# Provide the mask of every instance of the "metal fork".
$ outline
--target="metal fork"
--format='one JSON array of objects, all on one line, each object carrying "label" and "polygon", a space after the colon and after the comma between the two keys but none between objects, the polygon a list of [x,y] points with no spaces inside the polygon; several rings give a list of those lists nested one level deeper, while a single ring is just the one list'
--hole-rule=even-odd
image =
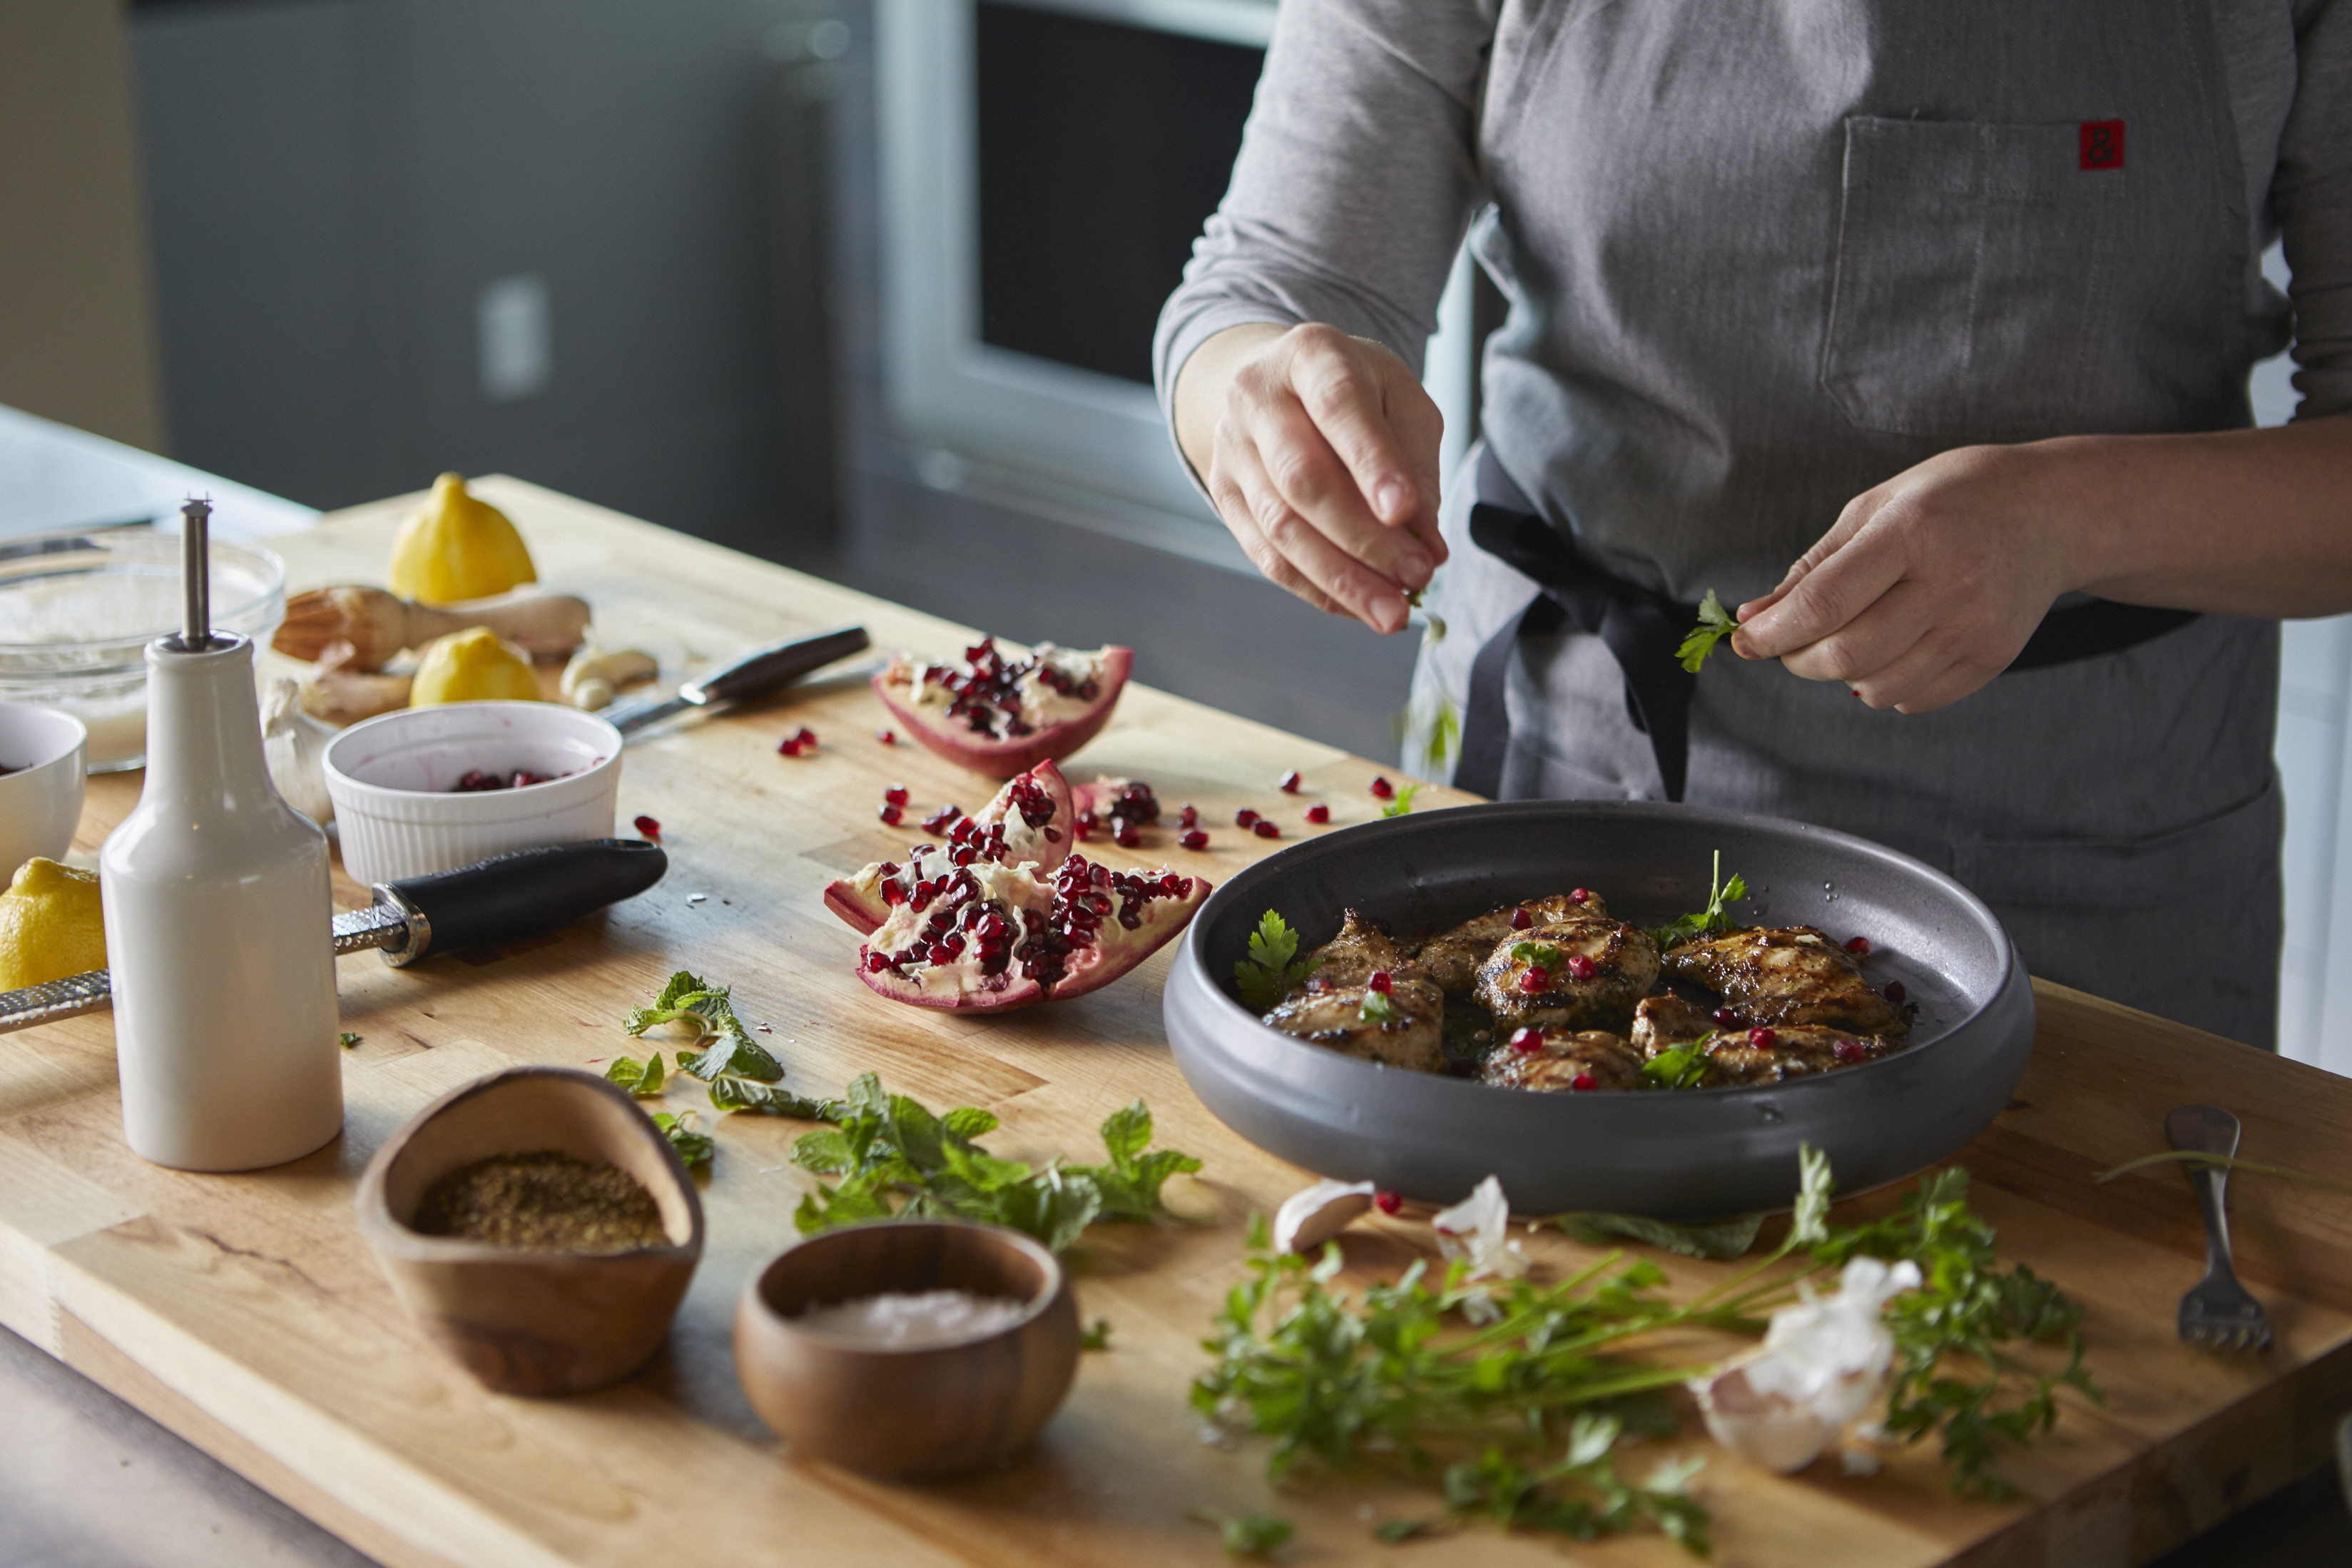
[{"label": "metal fork", "polygon": [[[2271,1330],[2263,1308],[2240,1283],[2233,1269],[2225,1212],[2226,1168],[2189,1166],[2185,1173],[2200,1203],[2207,1239],[2208,1271],[2204,1279],[2180,1300],[2178,1322],[2180,1340],[2206,1343],[2226,1350],[2263,1350],[2271,1343]],[[2172,1148],[2230,1157],[2235,1156],[2242,1132],[2238,1118],[2216,1107],[2192,1105],[2173,1109],[2166,1118],[2166,1132]]]}]

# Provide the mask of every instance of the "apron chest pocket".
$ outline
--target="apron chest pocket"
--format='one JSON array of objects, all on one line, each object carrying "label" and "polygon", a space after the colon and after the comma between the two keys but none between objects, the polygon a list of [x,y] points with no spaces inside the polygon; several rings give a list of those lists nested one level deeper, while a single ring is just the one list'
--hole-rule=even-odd
[{"label": "apron chest pocket", "polygon": [[1952,441],[2042,437],[2064,432],[2079,417],[2101,358],[2114,350],[2108,291],[2118,260],[2128,179],[2123,168],[2083,168],[2079,125],[1911,121],[1848,117],[1836,270],[1821,371],[1822,386],[1852,424],[1864,428]]}]

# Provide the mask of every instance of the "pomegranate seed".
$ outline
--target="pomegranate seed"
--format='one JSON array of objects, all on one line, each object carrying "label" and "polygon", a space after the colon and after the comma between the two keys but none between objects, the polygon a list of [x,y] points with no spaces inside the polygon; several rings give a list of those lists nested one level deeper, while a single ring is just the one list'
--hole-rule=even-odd
[{"label": "pomegranate seed", "polygon": [[1570,895],[1570,900],[1574,903],[1582,904],[1589,902],[1591,897],[1591,892],[1587,889],[1580,887],[1572,890]]},{"label": "pomegranate seed", "polygon": [[1073,824],[1073,836],[1076,842],[1081,843],[1089,842],[1091,836],[1091,825],[1081,821]]},{"label": "pomegranate seed", "polygon": [[1751,1029],[1748,1037],[1749,1044],[1757,1049],[1772,1049],[1777,1042],[1777,1032],[1769,1026],[1759,1026]]},{"label": "pomegranate seed", "polygon": [[1525,1053],[1532,1053],[1540,1049],[1544,1044],[1542,1030],[1535,1027],[1522,1027],[1514,1031],[1507,1041],[1511,1049]]},{"label": "pomegranate seed", "polygon": [[1571,1080],[1571,1089],[1576,1091],[1586,1092],[1596,1090],[1599,1087],[1598,1079],[1594,1075],[1589,1072],[1576,1074]]},{"label": "pomegranate seed", "polygon": [[799,757],[802,753],[803,742],[796,736],[786,736],[780,742],[777,748],[780,754],[790,757]]},{"label": "pomegranate seed", "polygon": [[1738,1015],[1728,1006],[1714,1010],[1711,1020],[1718,1026],[1727,1028],[1736,1026],[1739,1022]]},{"label": "pomegranate seed", "polygon": [[904,811],[900,805],[887,802],[879,807],[878,814],[880,820],[887,825],[896,826],[903,822]]},{"label": "pomegranate seed", "polygon": [[1402,1194],[1388,1191],[1379,1191],[1374,1195],[1374,1205],[1383,1214],[1392,1215],[1400,1212],[1402,1205]]},{"label": "pomegranate seed", "polygon": [[894,745],[898,742],[894,730],[885,729],[877,731],[877,740],[884,745]]},{"label": "pomegranate seed", "polygon": [[1250,828],[1260,819],[1259,814],[1249,808],[1242,808],[1236,813],[1235,825],[1240,827]]},{"label": "pomegranate seed", "polygon": [[642,815],[635,816],[633,825],[639,833],[647,839],[658,843],[662,833],[660,822],[649,816]]},{"label": "pomegranate seed", "polygon": [[1280,781],[1278,786],[1284,793],[1297,794],[1302,783],[1302,776],[1297,771],[1294,770],[1286,773]]},{"label": "pomegranate seed", "polygon": [[1140,832],[1134,825],[1122,820],[1114,835],[1114,841],[1121,847],[1133,849],[1139,847],[1141,840]]},{"label": "pomegranate seed", "polygon": [[1370,793],[1377,798],[1387,799],[1394,795],[1394,786],[1383,776],[1376,776],[1370,784]]},{"label": "pomegranate seed", "polygon": [[1270,820],[1260,818],[1251,825],[1251,830],[1255,835],[1263,838],[1272,839],[1279,837],[1279,827]]},{"label": "pomegranate seed", "polygon": [[794,738],[798,740],[806,747],[814,748],[817,743],[818,739],[816,732],[805,726],[802,726],[798,730]]},{"label": "pomegranate seed", "polygon": [[1191,829],[1198,826],[1198,812],[1195,806],[1188,803],[1181,806],[1180,816],[1180,825],[1182,828]]},{"label": "pomegranate seed", "polygon": [[1206,847],[1209,841],[1208,837],[1203,831],[1193,829],[1181,835],[1179,841],[1182,847],[1192,850],[1199,850]]},{"label": "pomegranate seed", "polygon": [[1905,1001],[1907,993],[1904,984],[1898,980],[1888,983],[1883,992],[1889,1001],[1899,1004]]},{"label": "pomegranate seed", "polygon": [[1844,944],[1846,951],[1858,956],[1866,956],[1871,952],[1872,947],[1868,938],[1861,936],[1854,936]]},{"label": "pomegranate seed", "polygon": [[1863,1060],[1869,1055],[1868,1049],[1857,1040],[1839,1040],[1833,1047],[1833,1055],[1838,1061],[1849,1063]]},{"label": "pomegranate seed", "polygon": [[1389,973],[1384,971],[1373,971],[1367,979],[1367,985],[1370,990],[1386,994],[1392,992],[1392,981]]},{"label": "pomegranate seed", "polygon": [[1571,977],[1578,980],[1591,980],[1597,972],[1598,966],[1594,960],[1583,954],[1573,954],[1567,958],[1566,966]]},{"label": "pomegranate seed", "polygon": [[1518,987],[1522,992],[1530,994],[1539,994],[1549,989],[1551,979],[1547,969],[1540,965],[1531,965],[1521,977]]},{"label": "pomegranate seed", "polygon": [[902,784],[895,784],[886,788],[884,799],[889,804],[902,806],[908,804],[910,797],[908,788]]},{"label": "pomegranate seed", "polygon": [[1328,805],[1318,803],[1309,806],[1304,814],[1306,822],[1317,825],[1328,824],[1330,819],[1330,813]]}]

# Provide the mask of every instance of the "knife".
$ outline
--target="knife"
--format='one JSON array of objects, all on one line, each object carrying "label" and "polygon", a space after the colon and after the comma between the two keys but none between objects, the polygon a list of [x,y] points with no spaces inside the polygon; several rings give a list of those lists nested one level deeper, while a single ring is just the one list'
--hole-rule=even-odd
[{"label": "knife", "polygon": [[[609,838],[534,847],[495,856],[462,868],[373,886],[373,907],[334,915],[329,936],[337,955],[374,948],[394,967],[404,967],[431,953],[551,930],[653,887],[667,872],[667,855],[656,846],[645,840]],[[111,1004],[110,973],[100,969],[0,994],[0,1034],[105,1008]]]},{"label": "knife", "polygon": [[802,678],[828,664],[869,648],[870,637],[862,626],[851,626],[807,637],[782,641],[755,647],[680,686],[674,696],[661,700],[641,699],[606,708],[600,715],[627,735],[688,710],[710,710],[757,696]]}]

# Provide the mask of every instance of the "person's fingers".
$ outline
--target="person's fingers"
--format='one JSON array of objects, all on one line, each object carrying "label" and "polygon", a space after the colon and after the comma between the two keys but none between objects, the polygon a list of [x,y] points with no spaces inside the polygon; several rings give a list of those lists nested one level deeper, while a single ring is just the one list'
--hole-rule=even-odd
[{"label": "person's fingers", "polygon": [[1351,478],[1357,493],[1376,521],[1394,528],[1411,521],[1421,508],[1422,485],[1387,414],[1381,376],[1369,359],[1377,351],[1327,326],[1307,326],[1294,332],[1287,375],[1294,395]]},{"label": "person's fingers", "polygon": [[1308,581],[1267,542],[1245,496],[1231,478],[1231,468],[1225,454],[1220,451],[1205,481],[1214,508],[1246,555],[1268,580],[1324,612],[1352,617],[1352,612],[1334,602]]},{"label": "person's fingers", "polygon": [[[1244,442],[1254,449],[1258,465],[1284,502],[1340,550],[1402,588],[1424,586],[1436,565],[1431,552],[1408,531],[1382,525],[1365,503],[1352,474],[1338,458],[1308,409],[1297,397],[1278,390],[1248,398],[1237,412]],[[1262,507],[1258,512],[1261,528],[1269,528]]]},{"label": "person's fingers", "polygon": [[1789,671],[1804,679],[1855,685],[1897,663],[1918,642],[1930,625],[1935,596],[1919,583],[1906,580],[1897,584],[1863,612],[1826,637],[1783,655],[1781,661]]},{"label": "person's fingers", "polygon": [[1918,638],[1908,651],[1887,667],[1853,683],[1858,696],[1874,709],[1891,708],[1906,714],[1923,713],[1951,704],[1980,688],[1999,674],[2008,660],[1985,651],[1985,645],[1950,628],[1939,627]]},{"label": "person's fingers", "polygon": [[1266,547],[1327,597],[1378,631],[1391,634],[1405,626],[1409,609],[1397,584],[1336,544],[1286,500],[1264,464],[1262,451],[1238,441],[1229,461],[1219,461],[1237,489]]},{"label": "person's fingers", "polygon": [[1894,529],[1863,527],[1828,551],[1774,605],[1751,617],[1743,616],[1737,638],[1740,652],[1751,658],[1779,658],[1826,637],[1864,612],[1903,577],[1910,563],[1906,549]]},{"label": "person's fingers", "polygon": [[1387,355],[1388,368],[1382,382],[1382,405],[1415,479],[1417,508],[1402,526],[1423,543],[1438,564],[1451,557],[1440,529],[1444,417],[1433,400],[1401,361]]},{"label": "person's fingers", "polygon": [[[1832,528],[1790,567],[1780,584],[1768,594],[1737,606],[1733,613],[1744,630],[1783,602],[1815,569],[1843,548],[1876,513],[1884,500],[1881,491],[1874,489],[1849,500]],[[1763,652],[1757,639],[1736,633],[1733,638],[1734,649],[1747,658],[1779,657],[1799,644],[1790,643]]]}]

